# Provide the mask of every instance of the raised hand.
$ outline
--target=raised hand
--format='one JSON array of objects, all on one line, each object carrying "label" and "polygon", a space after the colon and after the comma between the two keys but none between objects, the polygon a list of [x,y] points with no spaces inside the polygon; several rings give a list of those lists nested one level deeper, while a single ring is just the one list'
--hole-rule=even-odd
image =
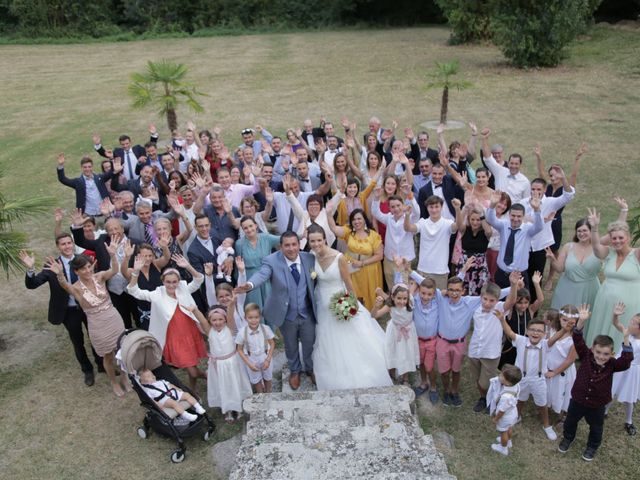
[{"label": "raised hand", "polygon": [[57,156],[57,162],[58,166],[64,166],[65,162],[65,157],[64,153],[59,153]]},{"label": "raised hand", "polygon": [[536,212],[540,211],[541,201],[541,199],[536,197],[532,197],[529,202],[533,210]]},{"label": "raised hand", "polygon": [[110,216],[111,214],[115,209],[115,207],[108,196],[107,198],[103,199],[100,205],[100,213],[106,217]]},{"label": "raised hand", "polygon": [[148,130],[151,136],[153,136],[157,135],[157,129],[155,124],[154,123],[150,123],[148,127]]},{"label": "raised hand", "polygon": [[478,134],[478,130],[477,125],[473,122],[468,122],[468,126],[470,127],[472,135],[474,135],[474,136]]},{"label": "raised hand", "polygon": [[139,256],[136,256],[134,261],[134,265],[133,269],[138,272],[144,267],[145,263],[145,262],[144,258],[140,255],[137,255]]},{"label": "raised hand", "polygon": [[409,127],[408,127],[404,129],[404,131],[405,137],[410,140],[413,140],[415,136],[413,130]]},{"label": "raised hand", "polygon": [[614,200],[621,210],[628,210],[628,205],[625,199],[621,197],[615,195]]},{"label": "raised hand", "polygon": [[577,151],[577,156],[580,157],[588,152],[587,144],[583,142],[580,146]]},{"label": "raised hand", "polygon": [[118,243],[119,239],[117,235],[112,235],[111,238],[109,245],[105,243],[105,247],[108,253],[112,256],[116,254],[118,247]]},{"label": "raised hand", "polygon": [[212,276],[214,272],[214,267],[212,262],[207,262],[203,264],[205,276]]},{"label": "raised hand", "polygon": [[375,200],[379,200],[382,194],[383,190],[381,186],[376,186],[373,191],[373,195]]},{"label": "raised hand", "polygon": [[61,208],[57,207],[54,211],[54,221],[57,223],[61,223],[64,217],[64,210]]},{"label": "raised hand", "polygon": [[452,199],[452,204],[454,208],[454,209],[458,210],[460,209],[462,204],[460,200],[461,199],[455,198]]},{"label": "raised hand", "polygon": [[590,226],[595,229],[599,226],[600,220],[600,214],[598,213],[597,212],[595,208],[588,208],[588,214],[587,219]]},{"label": "raised hand", "polygon": [[613,311],[613,315],[617,317],[618,317],[624,314],[626,307],[626,306],[624,302],[617,302],[614,306]]},{"label": "raised hand", "polygon": [[59,275],[63,273],[63,267],[61,262],[50,256],[45,258],[44,268],[46,270],[52,271],[54,274]]},{"label": "raised hand", "polygon": [[350,125],[348,120],[346,117],[342,117],[341,120],[341,124],[346,131],[347,131],[350,129]]},{"label": "raised hand", "polygon": [[245,262],[243,258],[244,257],[238,256],[236,257],[235,258],[235,263],[237,268],[239,272],[244,272],[245,270]]},{"label": "raised hand", "polygon": [[440,123],[437,128],[436,131],[437,135],[442,135],[444,132],[444,124]]},{"label": "raised hand", "polygon": [[510,273],[509,278],[510,283],[513,289],[513,286],[517,286],[518,284],[522,279],[522,275],[519,271],[515,270]]},{"label": "raised hand", "polygon": [[591,314],[588,304],[582,304],[578,309],[579,314],[578,318],[577,327],[580,331],[584,326],[584,325],[590,316]]},{"label": "raised hand", "polygon": [[486,127],[483,127],[480,133],[483,138],[487,139],[491,135],[491,131],[490,128]]},{"label": "raised hand", "polygon": [[546,257],[552,260],[555,260],[556,258],[555,254],[553,252],[550,247],[546,247],[545,250]]},{"label": "raised hand", "polygon": [[302,135],[302,129],[299,127],[295,129],[295,134],[297,138],[300,138]]},{"label": "raised hand", "polygon": [[491,195],[490,200],[490,204],[491,208],[495,208],[495,207],[500,201],[502,196],[501,194],[502,192],[498,190],[495,190]]},{"label": "raised hand", "polygon": [[113,170],[115,174],[120,174],[123,170],[123,166],[121,157],[117,157],[113,159]]},{"label": "raised hand", "polygon": [[129,258],[130,257],[132,256],[135,250],[135,246],[133,245],[129,239],[127,239],[124,246],[124,250],[125,256]]},{"label": "raised hand", "polygon": [[160,247],[164,248],[168,248],[171,243],[171,238],[172,240],[171,234],[168,232],[163,233],[158,239],[157,243]]},{"label": "raised hand", "polygon": [[71,214],[72,222],[74,226],[82,226],[84,222],[84,217],[81,209],[74,209]]},{"label": "raised hand", "polygon": [[27,251],[22,249],[19,253],[19,257],[22,262],[27,269],[29,270],[33,270],[34,268],[35,262],[35,258],[33,255],[29,255]]},{"label": "raised hand", "polygon": [[171,258],[176,264],[178,267],[182,268],[186,268],[190,266],[189,262],[188,261],[183,255],[177,254],[173,254]]},{"label": "raised hand", "polygon": [[534,148],[534,155],[537,157],[541,157],[541,148],[539,144],[535,144],[537,145]]},{"label": "raised hand", "polygon": [[264,193],[266,201],[269,203],[273,203],[274,201],[274,193],[272,189],[268,186],[267,185],[264,189]]},{"label": "raised hand", "polygon": [[536,284],[540,284],[541,280],[542,280],[542,276],[541,272],[537,271],[536,270],[532,276],[532,282]]},{"label": "raised hand", "polygon": [[93,144],[96,145],[100,145],[101,143],[101,137],[99,134],[95,133],[93,133],[92,138]]}]

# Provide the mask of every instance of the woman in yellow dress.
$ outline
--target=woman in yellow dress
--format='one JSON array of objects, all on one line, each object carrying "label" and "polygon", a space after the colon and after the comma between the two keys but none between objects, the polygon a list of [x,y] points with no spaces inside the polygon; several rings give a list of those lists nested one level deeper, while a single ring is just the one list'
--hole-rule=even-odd
[{"label": "woman in yellow dress", "polygon": [[383,246],[381,237],[372,227],[363,209],[355,209],[350,213],[348,224],[343,226],[336,225],[332,214],[328,215],[328,223],[330,228],[338,238],[342,239],[347,245],[346,257],[349,263],[353,285],[358,298],[368,310],[373,309],[375,302],[375,289],[383,287],[382,267],[381,262],[383,258]]}]

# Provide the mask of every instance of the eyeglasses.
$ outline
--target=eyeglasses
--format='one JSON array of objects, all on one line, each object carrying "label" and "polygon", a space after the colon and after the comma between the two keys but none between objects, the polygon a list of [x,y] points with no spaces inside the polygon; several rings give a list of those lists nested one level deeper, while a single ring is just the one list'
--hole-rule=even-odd
[{"label": "eyeglasses", "polygon": [[242,130],[241,133],[243,135],[254,134],[253,129],[247,128]]}]

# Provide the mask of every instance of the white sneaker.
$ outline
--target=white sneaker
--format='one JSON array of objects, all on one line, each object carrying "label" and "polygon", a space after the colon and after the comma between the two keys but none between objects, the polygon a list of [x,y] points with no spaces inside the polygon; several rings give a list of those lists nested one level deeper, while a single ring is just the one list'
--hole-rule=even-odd
[{"label": "white sneaker", "polygon": [[491,447],[492,450],[506,456],[509,454],[509,450],[508,447],[504,447],[500,444],[499,443],[497,444],[492,444]]},{"label": "white sneaker", "polygon": [[543,429],[546,435],[549,440],[554,441],[557,439],[557,435],[552,426],[550,426]]},{"label": "white sneaker", "polygon": [[186,420],[190,421],[188,422],[192,422],[194,421],[198,418],[197,415],[195,415],[185,411],[180,416]]},{"label": "white sneaker", "polygon": [[[511,439],[509,439],[507,445],[508,448],[512,448],[512,443]],[[499,436],[497,437],[496,438],[496,442],[499,444],[501,444],[501,437]]]}]

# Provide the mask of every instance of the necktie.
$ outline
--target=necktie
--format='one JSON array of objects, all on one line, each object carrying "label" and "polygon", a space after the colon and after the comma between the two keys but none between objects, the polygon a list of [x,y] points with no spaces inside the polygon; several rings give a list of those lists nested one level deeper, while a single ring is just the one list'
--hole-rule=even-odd
[{"label": "necktie", "polygon": [[154,243],[153,226],[149,223],[145,225],[145,241],[149,244],[153,246],[155,242]]},{"label": "necktie", "polygon": [[287,227],[286,229],[287,231],[291,231],[293,227],[294,219],[294,214],[292,208],[290,211],[290,215],[289,215]]},{"label": "necktie", "polygon": [[67,275],[67,277],[71,284],[74,284],[78,279],[78,278],[75,272],[71,267],[69,262],[64,264],[65,266],[65,272]]},{"label": "necktie", "polygon": [[128,166],[129,177],[130,179],[134,179],[134,175],[133,170],[131,166],[130,160],[130,156],[129,151],[126,151],[125,153],[127,166]]},{"label": "necktie", "polygon": [[290,265],[292,275],[297,285],[298,283],[299,285],[300,278],[300,274],[297,267],[297,264],[294,263]]},{"label": "necktie", "polygon": [[504,261],[505,265],[510,266],[513,262],[514,249],[515,241],[515,234],[521,229],[516,229],[510,228],[510,234],[506,246],[505,250]]}]

